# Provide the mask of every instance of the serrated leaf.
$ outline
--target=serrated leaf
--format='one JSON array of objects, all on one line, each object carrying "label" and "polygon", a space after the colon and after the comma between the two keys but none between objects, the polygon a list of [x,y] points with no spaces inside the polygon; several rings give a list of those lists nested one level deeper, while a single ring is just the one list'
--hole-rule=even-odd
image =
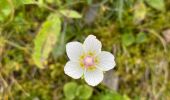
[{"label": "serrated leaf", "polygon": [[70,83],[66,83],[64,86],[63,90],[64,94],[67,99],[67,100],[70,99],[68,100],[73,100],[76,96],[76,92],[78,87],[77,83],[73,82],[68,82]]},{"label": "serrated leaf", "polygon": [[160,11],[164,11],[165,9],[165,5],[164,0],[146,0],[146,3],[150,6]]},{"label": "serrated leaf", "polygon": [[59,12],[65,16],[69,18],[82,18],[82,15],[77,12],[78,11],[70,10],[60,10]]},{"label": "serrated leaf", "polygon": [[41,28],[38,33],[34,41],[34,52],[32,56],[34,61],[37,66],[37,67],[42,68],[43,68],[43,66],[47,61],[47,59],[54,46],[57,41],[57,39],[60,33],[61,27],[61,23],[60,19],[57,15],[53,14],[49,16],[47,20],[43,23]]},{"label": "serrated leaf", "polygon": [[80,100],[90,99],[89,98],[91,97],[93,90],[90,86],[84,85],[82,85],[78,87],[77,91],[77,95]]},{"label": "serrated leaf", "polygon": [[122,35],[122,41],[123,45],[128,46],[133,45],[131,44],[135,43],[135,38],[132,33],[126,33]]}]

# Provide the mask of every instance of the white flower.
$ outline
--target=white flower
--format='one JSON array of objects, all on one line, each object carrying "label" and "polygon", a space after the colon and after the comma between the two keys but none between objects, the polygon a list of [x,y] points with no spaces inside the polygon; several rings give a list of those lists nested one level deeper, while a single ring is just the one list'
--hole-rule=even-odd
[{"label": "white flower", "polygon": [[84,75],[85,80],[89,85],[94,86],[98,85],[103,79],[103,71],[107,71],[115,67],[116,64],[115,63],[114,57],[110,52],[102,51],[101,52],[102,45],[100,41],[93,35],[89,35],[85,40],[83,44],[79,42],[73,42],[67,43],[66,47],[66,51],[68,56],[70,60],[70,61],[67,62],[64,69],[65,74],[66,74],[71,77],[75,79],[78,79]]}]

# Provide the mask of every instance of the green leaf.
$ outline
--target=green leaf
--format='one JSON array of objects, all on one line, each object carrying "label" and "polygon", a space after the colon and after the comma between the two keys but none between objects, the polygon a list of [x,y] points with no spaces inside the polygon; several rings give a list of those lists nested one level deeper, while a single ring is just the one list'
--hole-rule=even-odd
[{"label": "green leaf", "polygon": [[60,41],[61,39],[59,41],[54,48],[52,52],[54,58],[56,59],[60,56],[62,56],[65,52],[65,47],[66,43],[62,43],[62,41]]},{"label": "green leaf", "polygon": [[125,100],[123,96],[116,92],[113,92],[112,95],[113,99],[116,100]]},{"label": "green leaf", "polygon": [[73,82],[68,82],[70,83],[66,83],[64,86],[64,89],[63,90],[64,94],[67,99],[67,100],[70,99],[68,100],[73,100],[76,96],[76,92],[78,87],[77,83]]},{"label": "green leaf", "polygon": [[53,3],[55,1],[53,0],[46,0],[47,3]]},{"label": "green leaf", "polygon": [[61,27],[61,22],[59,16],[55,15],[56,14],[51,14],[48,18],[42,25],[42,26],[37,35],[34,41],[34,52],[32,56],[34,61],[37,66],[37,67],[42,68],[43,68],[43,66],[47,61],[47,59],[54,46],[57,41],[58,37],[60,33]]},{"label": "green leaf", "polygon": [[20,5],[29,4],[35,4],[37,2],[34,0],[13,0],[16,5]]},{"label": "green leaf", "polygon": [[40,6],[44,4],[44,0],[38,0],[38,2]]},{"label": "green leaf", "polygon": [[15,7],[15,8],[19,8],[25,5],[30,4],[36,4],[36,1],[34,0],[12,0]]},{"label": "green leaf", "polygon": [[82,15],[77,12],[73,10],[60,10],[59,12],[65,16],[69,18],[82,18]]},{"label": "green leaf", "polygon": [[93,0],[87,0],[87,4],[90,5],[92,4]]},{"label": "green leaf", "polygon": [[131,100],[127,95],[123,95],[124,100]]},{"label": "green leaf", "polygon": [[103,94],[99,97],[100,99],[98,100],[112,100],[113,98],[112,99],[112,94]]},{"label": "green leaf", "polygon": [[123,45],[128,46],[133,45],[131,44],[135,43],[135,38],[133,34],[131,33],[126,33],[122,35],[122,41]]},{"label": "green leaf", "polygon": [[142,32],[141,32],[137,35],[136,39],[136,43],[143,43],[147,41],[147,38],[146,33]]},{"label": "green leaf", "polygon": [[139,1],[136,5],[135,3],[134,10],[134,18],[133,19],[135,23],[138,23],[142,21],[142,19],[143,21],[146,16],[147,10],[145,4],[141,1]]},{"label": "green leaf", "polygon": [[35,4],[35,0],[22,0],[22,3],[25,4]]},{"label": "green leaf", "polygon": [[13,8],[12,6],[12,2],[10,2],[6,0],[0,0],[0,12],[1,16],[0,14],[1,18],[0,16],[0,21],[2,21],[6,19],[11,13]]},{"label": "green leaf", "polygon": [[112,91],[109,91],[105,93],[101,93],[96,96],[95,98],[95,95],[93,99],[96,100],[129,100],[129,98],[127,97],[125,97],[118,93],[114,91],[110,92]]},{"label": "green leaf", "polygon": [[77,90],[77,94],[78,98],[82,100],[83,99],[84,100],[85,99],[89,99],[91,97],[93,90],[90,86],[84,85],[80,85],[82,86],[79,86]]},{"label": "green leaf", "polygon": [[146,0],[146,3],[150,6],[156,9],[156,10],[163,11],[165,10],[165,7],[164,0]]}]

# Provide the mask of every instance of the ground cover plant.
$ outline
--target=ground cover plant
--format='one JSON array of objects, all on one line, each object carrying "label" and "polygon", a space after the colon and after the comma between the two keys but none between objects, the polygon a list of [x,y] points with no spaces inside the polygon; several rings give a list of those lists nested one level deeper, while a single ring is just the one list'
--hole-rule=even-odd
[{"label": "ground cover plant", "polygon": [[[0,0],[0,100],[169,100],[170,98],[170,18],[170,0]],[[96,86],[92,86],[86,83],[83,76],[77,80],[74,79],[65,74],[64,67],[69,59],[66,53],[66,44],[72,41],[78,41],[82,43],[90,35],[94,35],[102,44],[102,50],[110,52],[115,58],[116,67],[104,73],[104,78],[102,82]]]}]

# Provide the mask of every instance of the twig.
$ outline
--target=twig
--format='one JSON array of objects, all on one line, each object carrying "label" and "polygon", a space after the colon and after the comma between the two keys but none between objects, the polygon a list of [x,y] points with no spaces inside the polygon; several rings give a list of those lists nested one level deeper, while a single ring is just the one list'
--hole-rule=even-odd
[{"label": "twig", "polygon": [[153,31],[155,30],[149,29],[147,31],[152,34],[159,38],[159,39],[161,42],[163,46],[164,50],[164,52],[167,52],[167,49],[165,40],[158,34],[156,33],[158,32]]}]

